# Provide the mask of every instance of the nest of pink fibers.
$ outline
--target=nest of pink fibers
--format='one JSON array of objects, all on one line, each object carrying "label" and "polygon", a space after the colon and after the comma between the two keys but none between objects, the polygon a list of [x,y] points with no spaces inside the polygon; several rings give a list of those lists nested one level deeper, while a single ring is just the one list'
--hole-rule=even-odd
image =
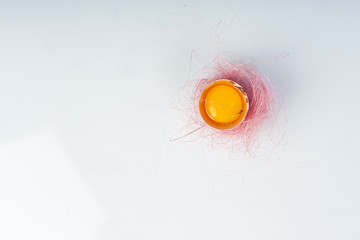
[{"label": "nest of pink fibers", "polygon": [[[186,127],[188,133],[182,132],[183,135],[176,139],[179,139],[194,133],[203,139],[207,139],[210,147],[222,147],[229,148],[233,150],[240,149],[244,149],[250,155],[254,156],[257,148],[259,147],[259,137],[263,131],[266,131],[265,123],[271,123],[275,116],[276,110],[276,95],[275,90],[269,81],[258,74],[250,64],[238,64],[225,61],[219,62],[218,60],[206,78],[202,78],[192,81],[185,86],[183,90],[188,90],[192,87],[192,90],[187,92],[188,95],[183,97],[187,98],[182,107],[186,112],[188,123]],[[249,110],[243,122],[234,128],[225,130],[219,130],[211,127],[204,122],[199,112],[199,102],[201,94],[208,84],[219,79],[226,79],[234,81],[243,87],[249,99]],[[189,129],[195,129],[190,132]]]}]

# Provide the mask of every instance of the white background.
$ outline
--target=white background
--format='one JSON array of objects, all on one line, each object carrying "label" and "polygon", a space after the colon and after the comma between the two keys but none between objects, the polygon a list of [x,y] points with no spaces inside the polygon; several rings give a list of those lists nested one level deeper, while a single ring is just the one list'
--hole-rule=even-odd
[{"label": "white background", "polygon": [[[2,1],[0,8],[0,239],[9,239],[140,239],[239,239],[243,240],[360,239],[360,199],[359,114],[360,4],[356,1],[230,1],[123,1],[119,0],[89,1]],[[283,142],[270,158],[246,160],[230,157],[226,151],[211,149],[198,142],[168,141],[172,134],[183,125],[183,115],[170,106],[177,101],[177,92],[187,80],[191,49],[197,50],[200,66],[212,61],[213,46],[222,46],[223,50],[252,61],[270,59],[288,51],[290,55],[286,58],[267,61],[257,66],[275,82],[285,87],[284,104],[287,120]],[[222,42],[215,45],[214,28],[220,20],[219,33]]]}]

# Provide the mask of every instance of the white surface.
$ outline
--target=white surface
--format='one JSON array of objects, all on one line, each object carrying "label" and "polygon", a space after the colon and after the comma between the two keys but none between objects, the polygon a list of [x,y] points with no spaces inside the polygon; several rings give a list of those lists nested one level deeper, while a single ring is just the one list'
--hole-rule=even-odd
[{"label": "white surface", "polygon": [[[360,239],[360,163],[358,139],[360,135],[359,92],[359,3],[355,1],[299,1],[295,4],[288,1],[225,1],[221,3],[160,1],[141,2],[107,1],[0,1],[0,239],[207,239],[278,240],[317,239]],[[211,48],[214,44],[214,27],[219,20],[224,22],[218,27],[226,50],[237,55],[254,61],[271,58],[285,52],[291,53],[286,59],[270,61],[260,66],[275,81],[286,86],[285,106],[288,119],[283,149],[266,161],[256,159],[251,161],[231,160],[225,152],[209,150],[201,144],[167,141],[175,128],[181,127],[180,114],[168,107],[187,78],[190,53],[195,48],[202,65],[211,60]]]}]

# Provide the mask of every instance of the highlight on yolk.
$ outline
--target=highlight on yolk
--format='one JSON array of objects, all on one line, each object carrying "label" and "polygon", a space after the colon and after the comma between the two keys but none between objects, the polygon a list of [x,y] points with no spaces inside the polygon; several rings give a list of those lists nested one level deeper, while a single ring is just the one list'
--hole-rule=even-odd
[{"label": "highlight on yolk", "polygon": [[248,110],[248,99],[246,95],[241,86],[234,82],[230,80],[222,79],[223,80],[218,80],[211,83],[204,89],[200,98],[199,107],[200,113],[205,122],[211,126],[218,129],[229,129],[234,127],[241,123],[244,119]]}]

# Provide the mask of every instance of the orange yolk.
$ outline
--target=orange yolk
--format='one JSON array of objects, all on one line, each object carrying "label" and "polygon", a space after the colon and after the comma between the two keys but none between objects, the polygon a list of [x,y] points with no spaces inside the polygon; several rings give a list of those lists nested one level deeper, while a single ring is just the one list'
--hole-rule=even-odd
[{"label": "orange yolk", "polygon": [[233,88],[229,86],[225,85],[218,85],[209,90],[206,96],[205,101],[205,110],[208,116],[214,121],[220,123],[229,123],[235,121],[239,116],[243,107],[243,102],[241,97],[238,92]]}]

